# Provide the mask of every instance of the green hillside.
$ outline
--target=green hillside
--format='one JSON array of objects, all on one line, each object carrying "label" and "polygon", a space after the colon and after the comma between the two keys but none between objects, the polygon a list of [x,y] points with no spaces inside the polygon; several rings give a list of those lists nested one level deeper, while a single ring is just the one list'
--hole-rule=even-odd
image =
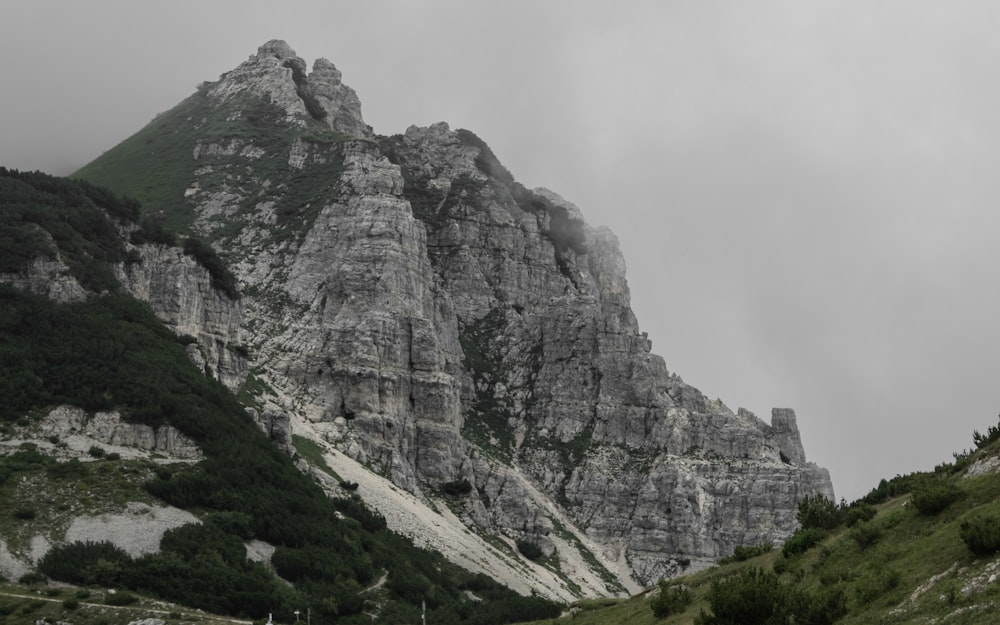
[{"label": "green hillside", "polygon": [[969,625],[993,625],[1000,599],[1000,426],[993,426],[984,435],[974,434],[976,449],[955,455],[955,461],[925,472],[884,480],[861,501],[837,506],[825,500],[809,500],[800,504],[799,519],[804,526],[782,546],[746,546],[714,568],[667,582],[632,599],[580,602],[567,617],[535,622],[578,625],[678,625],[691,623],[729,625],[843,624],[942,623]]},{"label": "green hillside", "polygon": [[[94,279],[85,283],[101,291],[80,302],[59,303],[0,284],[0,388],[5,400],[0,410],[0,432],[7,441],[48,407],[66,403],[91,411],[118,409],[129,421],[153,425],[170,424],[196,441],[206,458],[195,466],[146,466],[111,458],[57,461],[36,445],[4,446],[0,462],[0,503],[6,540],[30,532],[30,524],[46,522],[44,511],[68,512],[53,499],[68,487],[92,494],[111,483],[190,511],[204,521],[167,531],[159,553],[133,558],[109,543],[76,543],[55,546],[39,563],[41,575],[82,586],[125,589],[224,614],[257,618],[271,614],[291,622],[293,609],[311,608],[315,623],[417,622],[422,601],[434,623],[494,623],[555,614],[559,606],[539,598],[519,596],[483,576],[472,575],[394,533],[356,497],[331,499],[264,436],[232,395],[220,384],[204,376],[187,358],[183,341],[160,324],[146,305],[119,291],[108,262],[135,262],[118,233],[134,228],[138,207],[91,186],[49,176],[0,170],[0,241],[29,241],[4,258],[6,271],[15,271],[37,257],[61,257]],[[248,561],[243,543],[251,538],[266,541],[277,548],[269,564]],[[0,611],[0,623],[24,623],[24,613]]]},{"label": "green hillside", "polygon": [[[286,164],[292,146],[299,138],[322,144],[337,145],[350,138],[314,120],[302,120],[303,126],[288,125],[284,109],[264,99],[249,96],[232,98],[221,103],[208,100],[207,84],[170,110],[159,115],[139,131],[73,174],[74,179],[86,180],[138,201],[154,216],[176,232],[189,232],[194,218],[193,209],[184,196],[195,180],[195,171],[201,168],[205,171],[198,178],[202,192],[229,192],[231,188],[262,190],[257,187],[266,180],[281,187],[277,229],[298,228],[297,222],[311,215],[303,207],[330,193],[339,177],[338,162],[322,166],[311,165],[297,171]],[[196,155],[198,145],[214,142],[232,146],[251,145],[264,156],[256,161],[258,179],[254,184],[243,178],[244,172],[234,170],[210,154]],[[228,237],[256,202],[256,197],[249,197],[236,213],[213,225],[213,239]]]}]

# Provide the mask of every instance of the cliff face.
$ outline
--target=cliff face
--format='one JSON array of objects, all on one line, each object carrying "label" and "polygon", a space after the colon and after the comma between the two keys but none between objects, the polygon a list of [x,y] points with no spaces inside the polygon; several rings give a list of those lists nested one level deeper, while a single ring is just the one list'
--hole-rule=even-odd
[{"label": "cliff face", "polygon": [[[217,379],[233,391],[237,391],[246,379],[247,365],[240,339],[242,312],[241,303],[213,285],[210,272],[196,260],[177,247],[157,244],[135,244],[125,243],[131,258],[111,266],[114,279],[125,292],[147,303],[160,320],[176,334],[190,336],[191,342],[187,348],[189,356],[208,375]],[[93,293],[75,278],[57,251],[49,258],[40,257],[33,260],[20,272],[0,273],[0,283],[59,302],[82,301]],[[129,232],[135,228],[117,225],[123,229],[123,241],[127,241]]]},{"label": "cliff face", "polygon": [[[172,196],[144,197],[146,208],[197,230],[229,260],[243,287],[242,311],[201,308],[184,300],[178,276],[123,272],[122,280],[151,303],[173,291],[158,308],[180,331],[198,337],[207,362],[230,383],[242,379],[241,361],[230,359],[224,346],[239,334],[252,355],[253,402],[264,412],[285,414],[336,448],[427,501],[446,491],[454,512],[477,531],[535,543],[544,552],[589,549],[594,566],[606,571],[604,592],[613,592],[725,556],[737,545],[780,540],[794,529],[797,500],[811,493],[834,495],[827,472],[806,461],[792,410],[775,410],[769,425],[743,409],[736,413],[686,384],[655,354],[632,313],[623,257],[611,231],[587,226],[579,209],[550,191],[522,188],[475,135],[440,124],[377,138],[361,119],[360,103],[330,62],[320,59],[310,73],[284,42],[269,42],[246,62],[153,123],[178,126],[187,142],[170,144],[189,161]],[[101,159],[80,173],[100,183]]]},{"label": "cliff face", "polygon": [[211,377],[215,377],[233,391],[237,391],[247,376],[247,364],[240,345],[241,303],[213,286],[210,273],[195,260],[176,247],[149,244],[136,246],[132,249],[139,262],[124,263],[114,266],[116,277],[127,292],[138,299],[147,302],[162,322],[178,335],[185,335],[195,339],[187,348],[188,354],[197,365]]}]

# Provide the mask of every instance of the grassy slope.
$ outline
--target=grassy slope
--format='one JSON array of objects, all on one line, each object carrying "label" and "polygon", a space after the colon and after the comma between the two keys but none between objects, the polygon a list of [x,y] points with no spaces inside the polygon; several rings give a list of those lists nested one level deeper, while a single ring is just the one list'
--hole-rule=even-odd
[{"label": "grassy slope", "polygon": [[[159,115],[142,129],[73,174],[73,178],[82,179],[139,201],[149,213],[175,232],[189,232],[195,217],[194,204],[184,196],[196,181],[202,194],[219,192],[243,197],[236,212],[219,218],[203,233],[214,242],[231,239],[247,224],[246,217],[258,202],[274,201],[277,218],[272,235],[277,241],[312,224],[322,203],[316,200],[329,197],[336,192],[343,165],[337,157],[327,164],[311,163],[299,170],[288,165],[289,152],[298,139],[335,147],[353,138],[334,131],[314,120],[303,120],[304,126],[289,125],[284,110],[262,99],[250,97],[235,97],[220,103],[209,99],[206,86],[171,109]],[[223,155],[202,154],[195,159],[196,146],[215,142],[224,145],[252,146],[262,154],[251,159]]]},{"label": "grassy slope", "polygon": [[193,156],[197,129],[208,112],[207,102],[203,93],[195,93],[170,110],[159,115],[145,127],[77,172],[74,176],[113,190],[119,194],[138,199],[143,205],[159,207],[164,213],[176,216],[168,224],[175,230],[183,230],[189,225],[192,215],[183,198],[183,192],[192,183],[195,164]]},{"label": "grassy slope", "polygon": [[[878,539],[865,549],[852,536],[857,531],[841,526],[819,545],[798,556],[786,559],[779,548],[747,561],[722,565],[674,581],[692,588],[695,600],[684,613],[661,619],[654,617],[649,602],[655,591],[620,601],[581,602],[572,616],[535,623],[571,623],[575,625],[675,625],[695,623],[701,609],[710,612],[707,596],[712,583],[750,567],[784,570],[782,581],[800,588],[843,587],[847,596],[848,614],[836,622],[843,625],[946,622],[967,625],[994,625],[1000,598],[1000,583],[988,579],[1000,574],[1000,555],[976,557],[964,544],[958,532],[962,521],[972,515],[986,512],[1000,515],[1000,472],[967,479],[962,471],[944,477],[959,486],[961,498],[936,515],[923,515],[914,508],[909,493],[877,505],[878,513],[870,523],[882,531]],[[976,452],[976,459],[1000,455],[1000,441]]]}]

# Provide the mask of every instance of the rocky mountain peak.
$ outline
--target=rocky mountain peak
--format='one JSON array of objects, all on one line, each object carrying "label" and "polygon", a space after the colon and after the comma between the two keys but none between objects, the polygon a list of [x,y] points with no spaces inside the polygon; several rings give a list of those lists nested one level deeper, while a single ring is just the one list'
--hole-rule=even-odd
[{"label": "rocky mountain peak", "polygon": [[299,58],[289,44],[283,40],[277,39],[272,39],[259,47],[256,55],[250,58],[259,60],[264,58],[273,57],[280,60],[291,59],[297,59]]},{"label": "rocky mountain peak", "polygon": [[307,72],[307,63],[283,40],[273,39],[260,46],[256,54],[233,70],[222,75],[217,83],[209,86],[209,95],[220,102],[239,102],[239,98],[250,96],[269,98],[272,103],[284,110],[286,122],[299,126],[306,126],[312,121],[319,121],[336,131],[350,136],[369,137],[373,132],[363,121],[360,99],[352,88],[342,83],[341,73],[332,62],[324,58],[316,59],[312,72]]}]

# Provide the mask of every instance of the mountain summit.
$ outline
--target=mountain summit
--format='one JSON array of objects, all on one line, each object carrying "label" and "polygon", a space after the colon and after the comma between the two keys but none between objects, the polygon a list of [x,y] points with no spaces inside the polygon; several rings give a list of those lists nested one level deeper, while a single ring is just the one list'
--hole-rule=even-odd
[{"label": "mountain summit", "polygon": [[[797,501],[816,493],[834,497],[828,472],[806,461],[793,411],[776,408],[769,423],[708,398],[668,370],[636,323],[617,239],[608,229],[590,227],[577,207],[549,190],[522,187],[476,134],[440,123],[379,137],[362,119],[359,99],[330,61],[316,60],[310,73],[288,45],[277,39],[81,170],[77,176],[141,200],[147,216],[208,240],[234,271],[243,293],[238,339],[250,362],[245,376],[231,382],[280,446],[311,439],[338,479],[383,513],[392,527],[433,546],[464,565],[507,580],[513,587],[557,597],[619,593],[730,554],[736,546],[783,540],[794,530]],[[474,559],[460,540],[477,541],[490,556]],[[473,531],[469,538],[440,529],[461,523]],[[316,469],[317,478],[337,490],[337,480]]]},{"label": "mountain summit", "polygon": [[333,130],[356,136],[370,136],[371,130],[362,120],[360,100],[354,90],[342,83],[341,74],[331,62],[323,58],[315,60],[311,73],[306,71],[307,65],[283,40],[272,40],[261,46],[256,54],[232,71],[224,75],[209,91],[209,97],[220,102],[240,96],[265,98],[286,111],[288,122],[304,126],[307,120],[317,120]]}]

